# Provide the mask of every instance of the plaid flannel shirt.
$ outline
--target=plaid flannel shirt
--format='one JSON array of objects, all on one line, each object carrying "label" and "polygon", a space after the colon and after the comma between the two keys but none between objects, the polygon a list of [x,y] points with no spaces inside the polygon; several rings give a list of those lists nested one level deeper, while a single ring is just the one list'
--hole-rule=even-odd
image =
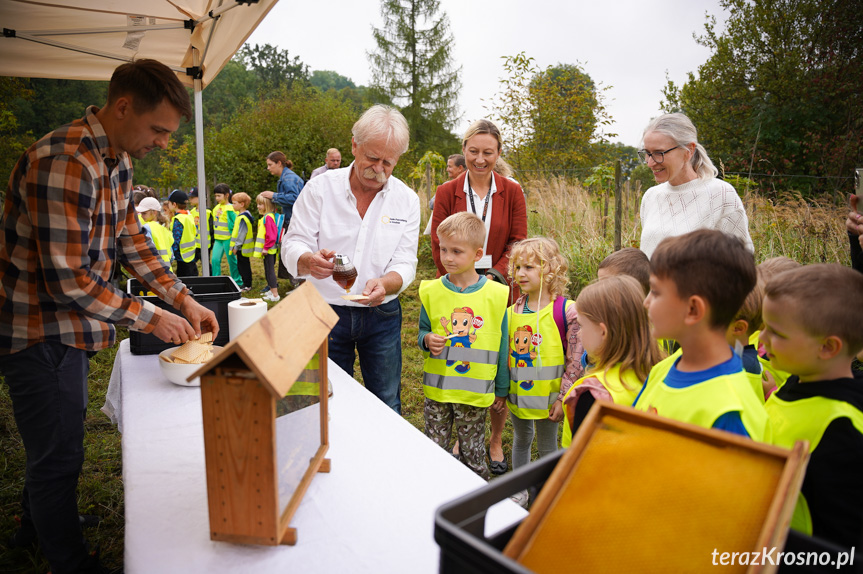
[{"label": "plaid flannel shirt", "polygon": [[149,333],[156,327],[163,311],[154,305],[116,289],[110,281],[117,262],[164,300],[178,309],[188,292],[157,253],[140,228],[131,200],[132,168],[128,153],[116,153],[96,115],[98,108],[88,107],[85,117],[46,135],[27,150],[17,163],[10,178],[0,226],[0,354],[11,354],[40,342],[51,341],[90,351],[106,348],[115,342],[114,324]]}]

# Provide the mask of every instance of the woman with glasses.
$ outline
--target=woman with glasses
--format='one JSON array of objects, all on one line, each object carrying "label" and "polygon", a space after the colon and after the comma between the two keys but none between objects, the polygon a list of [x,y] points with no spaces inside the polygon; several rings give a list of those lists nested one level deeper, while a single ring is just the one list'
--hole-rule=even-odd
[{"label": "woman with glasses", "polygon": [[739,237],[750,251],[754,250],[748,227],[748,220],[743,204],[733,186],[717,178],[718,171],[708,156],[703,146],[697,142],[697,130],[689,118],[682,113],[663,114],[650,122],[643,132],[643,148],[638,152],[640,157],[651,169],[657,184],[646,191],[641,201],[640,214],[642,230],[640,248],[649,257],[661,241],[667,237],[680,235],[702,228],[715,229]]}]

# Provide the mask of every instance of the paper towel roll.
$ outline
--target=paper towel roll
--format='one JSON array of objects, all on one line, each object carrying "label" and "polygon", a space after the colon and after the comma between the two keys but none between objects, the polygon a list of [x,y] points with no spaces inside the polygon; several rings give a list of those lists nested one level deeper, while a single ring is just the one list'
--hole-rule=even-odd
[{"label": "paper towel roll", "polygon": [[250,299],[242,298],[229,302],[228,307],[229,331],[229,339],[233,340],[237,337],[250,326],[266,314],[268,309],[267,303],[260,299]]}]

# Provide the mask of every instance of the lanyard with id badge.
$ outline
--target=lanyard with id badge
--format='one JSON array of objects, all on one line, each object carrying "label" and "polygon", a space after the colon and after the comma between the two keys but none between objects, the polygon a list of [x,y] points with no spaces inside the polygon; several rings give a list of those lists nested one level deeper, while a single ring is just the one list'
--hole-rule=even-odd
[{"label": "lanyard with id badge", "polygon": [[[475,269],[480,270],[489,270],[492,266],[492,258],[490,254],[486,253],[488,240],[489,229],[487,227],[486,232],[486,237],[484,247],[484,254],[475,264]],[[470,184],[469,178],[467,178],[467,182],[469,190],[468,197],[470,201],[472,211],[475,215],[479,215],[477,212],[474,200],[474,193]],[[490,189],[489,189],[484,202],[484,206],[481,218],[484,225],[485,223],[490,199],[492,194]]]}]

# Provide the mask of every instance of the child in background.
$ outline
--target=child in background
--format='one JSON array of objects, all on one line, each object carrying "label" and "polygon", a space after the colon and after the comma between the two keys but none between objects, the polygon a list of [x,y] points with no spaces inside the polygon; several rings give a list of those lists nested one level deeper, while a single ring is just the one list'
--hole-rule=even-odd
[{"label": "child in background", "polygon": [[254,218],[248,210],[251,200],[248,194],[240,192],[233,195],[232,204],[237,216],[231,237],[231,251],[237,259],[237,267],[242,280],[241,293],[250,292],[252,283],[252,275],[250,258],[255,254],[256,231],[254,224]]},{"label": "child in background", "polygon": [[726,340],[726,332],[732,319],[756,284],[756,270],[753,256],[739,238],[714,230],[701,229],[679,236],[663,239],[651,257],[650,293],[645,300],[654,338],[675,339],[680,345],[681,354],[671,356],[654,366],[634,405],[636,409],[709,428],[716,428],[764,441],[769,432],[764,406],[754,392],[742,366],[741,358],[734,354]]},{"label": "child in background", "polygon": [[759,280],[756,285],[746,298],[741,308],[737,313],[728,328],[726,335],[726,341],[741,358],[743,368],[757,396],[764,402],[765,398],[765,392],[762,376],[762,367],[756,346],[751,342],[753,335],[757,336],[762,323],[762,303],[764,295],[764,287]]},{"label": "child in background", "polygon": [[145,234],[153,243],[162,259],[170,265],[173,255],[173,237],[171,231],[161,224],[159,220],[162,216],[162,207],[157,199],[150,197],[144,197],[136,207],[139,217],[144,222],[142,228]]},{"label": "child in background", "polygon": [[597,398],[623,405],[632,405],[650,371],[662,358],[661,352],[650,332],[650,327],[643,303],[644,297],[641,286],[635,278],[625,275],[607,277],[585,287],[578,296],[576,304],[581,340],[592,366],[586,374],[573,385],[564,400],[565,421],[561,445],[568,448],[572,437]]},{"label": "child in background", "polygon": [[544,237],[521,240],[512,247],[509,264],[509,274],[518,285],[522,294],[508,311],[510,351],[509,356],[509,392],[507,406],[512,415],[513,436],[512,459],[513,470],[530,463],[532,441],[536,435],[539,458],[557,451],[559,423],[564,417],[562,402],[571,385],[584,373],[580,358],[583,352],[579,335],[579,324],[574,302],[566,299],[565,294],[568,281],[568,266],[555,241]]},{"label": "child in background", "polygon": [[599,265],[597,271],[597,278],[602,279],[610,276],[627,275],[636,279],[642,287],[645,295],[646,296],[650,289],[649,285],[650,263],[646,254],[638,248],[627,247],[619,250],[608,255]]},{"label": "child in background", "polygon": [[[198,207],[199,203],[198,187],[193,187],[189,193],[189,202],[191,207],[188,211],[195,221],[197,232],[196,239],[195,262],[201,261],[201,245],[200,222],[200,215]],[[206,209],[206,217],[208,224],[208,249],[211,256],[212,254],[214,239],[214,226],[212,213],[212,209]]]},{"label": "child in background", "polygon": [[791,523],[792,528],[849,548],[859,544],[863,535],[863,395],[863,375],[852,371],[852,360],[863,348],[863,305],[863,274],[836,264],[817,264],[787,271],[776,276],[767,284],[763,308],[764,328],[760,336],[771,362],[778,368],[795,374],[767,400],[766,407],[772,429],[772,443],[790,449],[797,440],[809,440],[810,455],[799,499]]},{"label": "child in background", "polygon": [[269,291],[263,294],[262,299],[271,302],[278,302],[280,298],[275,270],[275,261],[277,249],[276,243],[278,236],[278,230],[274,213],[275,205],[271,199],[258,195],[256,199],[257,208],[259,215],[258,226],[254,249],[254,256],[263,259],[266,280]]},{"label": "child in background", "polygon": [[169,196],[168,201],[169,211],[172,216],[170,225],[173,239],[172,251],[177,264],[176,276],[181,277],[195,277],[199,275],[194,259],[196,229],[193,218],[186,209],[188,200],[187,194],[181,190],[176,189]]},{"label": "child in background", "polygon": [[[784,384],[791,374],[775,368],[767,357],[763,345],[759,341],[759,334],[756,330],[749,342],[757,347],[759,359],[762,367],[763,388],[765,398],[769,397],[776,389]],[[787,257],[781,256],[768,259],[758,265],[758,279],[762,286],[766,286],[774,276],[786,271],[799,268],[801,264]]]},{"label": "child in background", "polygon": [[214,276],[222,274],[222,263],[223,255],[227,258],[230,275],[239,286],[243,281],[239,275],[236,258],[230,249],[230,240],[236,217],[231,201],[232,192],[227,184],[221,183],[215,186],[214,193],[216,204],[212,211],[214,223],[214,242],[211,260],[211,272]]},{"label": "child in background", "polygon": [[447,274],[435,280],[420,282],[419,293],[421,303],[418,343],[425,356],[423,368],[424,414],[427,436],[444,449],[448,449],[454,427],[460,446],[459,458],[485,481],[491,477],[485,459],[485,418],[489,406],[499,413],[504,412],[509,376],[506,366],[508,288],[479,275],[473,265],[482,258],[486,231],[485,226],[477,216],[469,212],[459,212],[446,218],[437,229],[440,242],[440,260]]}]

